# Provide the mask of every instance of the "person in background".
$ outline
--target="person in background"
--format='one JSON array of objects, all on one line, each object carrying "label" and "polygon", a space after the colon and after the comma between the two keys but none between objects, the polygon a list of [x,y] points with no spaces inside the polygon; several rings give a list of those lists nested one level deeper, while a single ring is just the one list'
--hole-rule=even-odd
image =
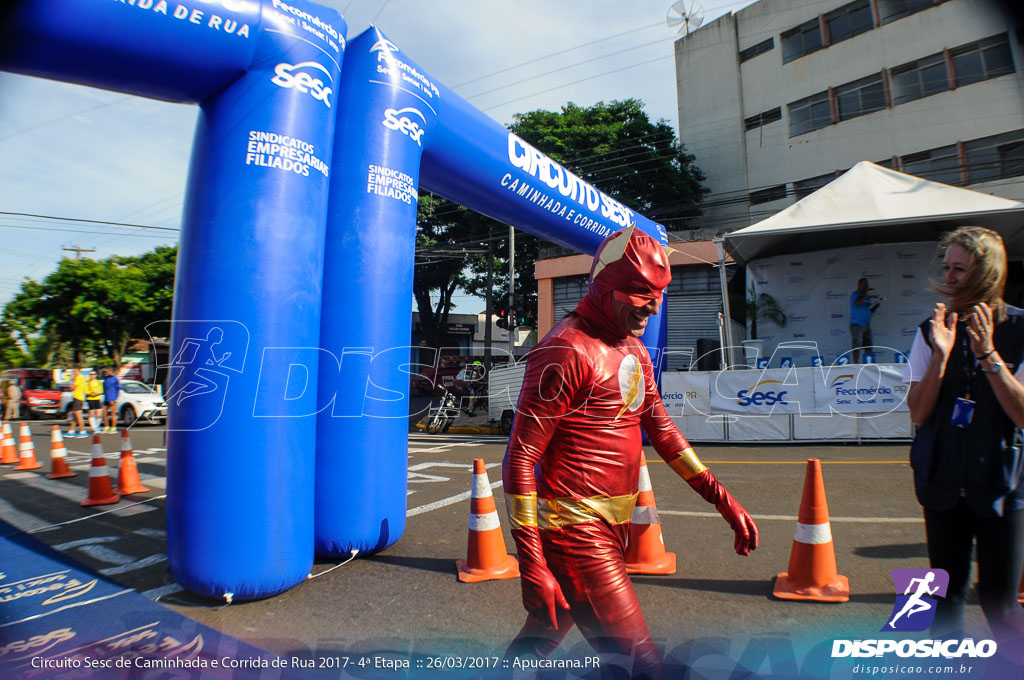
[{"label": "person in background", "polygon": [[853,363],[860,363],[862,349],[869,352],[873,345],[873,339],[870,325],[872,316],[883,300],[869,294],[873,289],[869,287],[867,278],[860,278],[856,290],[851,294],[850,303],[849,325],[851,337],[851,346]]},{"label": "person in background", "polygon": [[535,656],[548,659],[574,624],[600,654],[633,661],[629,677],[662,678],[663,662],[648,627],[625,566],[626,541],[638,492],[643,430],[659,455],[691,488],[713,505],[734,531],[734,551],[745,556],[758,546],[758,533],[753,519],[705,467],[670,418],[662,402],[647,349],[640,339],[652,314],[658,313],[663,291],[672,278],[667,254],[654,239],[632,226],[606,237],[594,259],[587,296],[530,354],[502,469],[506,505],[518,554],[526,622],[506,652],[506,657]]},{"label": "person in background", "polygon": [[105,433],[117,433],[117,414],[116,403],[118,399],[120,391],[120,387],[119,380],[112,367],[106,367],[105,372],[105,377],[103,381],[105,413],[107,419],[108,425],[104,430]]},{"label": "person in background", "polygon": [[[80,366],[73,367],[72,390],[72,399],[69,406],[69,414],[70,424],[67,437],[71,438],[87,436],[83,422],[82,411],[85,405],[86,399],[86,379],[81,373]],[[75,426],[76,421],[79,431],[76,433]]]},{"label": "person in background", "polygon": [[923,507],[930,567],[945,569],[950,576],[947,597],[938,599],[932,636],[960,636],[963,632],[965,605],[971,583],[972,553],[976,547],[978,600],[1002,652],[1004,642],[1021,639],[1024,629],[1024,612],[1017,601],[1024,561],[1024,465],[1022,458],[1022,428],[1024,421],[1024,310],[1006,304],[1003,299],[1008,260],[1000,235],[983,227],[961,227],[942,238],[943,276],[936,289],[945,299],[918,328],[903,379],[910,384],[907,399],[912,420],[918,427],[910,453],[916,496]]},{"label": "person in background", "polygon": [[86,386],[86,398],[89,411],[89,423],[93,434],[99,434],[103,421],[103,406],[104,388],[103,384],[98,377],[101,369],[97,367],[93,371],[87,381]]},{"label": "person in background", "polygon": [[16,380],[11,380],[7,386],[4,395],[6,400],[5,417],[8,421],[20,418],[20,403],[22,396],[22,392]]}]

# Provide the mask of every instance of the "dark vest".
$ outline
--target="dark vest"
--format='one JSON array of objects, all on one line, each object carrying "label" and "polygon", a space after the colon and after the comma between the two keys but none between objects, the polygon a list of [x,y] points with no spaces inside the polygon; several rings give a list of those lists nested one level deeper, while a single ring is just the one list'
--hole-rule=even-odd
[{"label": "dark vest", "polygon": [[[964,342],[969,343],[965,322],[959,322],[956,328],[956,336],[933,412],[928,421],[918,429],[911,449],[910,462],[913,469],[917,498],[923,507],[938,511],[951,509],[962,495],[973,513],[982,516],[1002,516],[1005,511],[1024,508],[1024,461],[1022,457],[1022,433],[1002,409],[989,383],[988,376],[977,367],[969,379],[964,367],[974,365],[974,358],[968,347],[965,361]],[[1024,310],[1006,305],[1006,318],[993,331],[993,345],[1012,374],[1024,358]],[[956,398],[968,394],[975,403],[973,419],[968,429],[952,426],[950,421]],[[932,348],[929,318],[919,326],[927,345]]]}]

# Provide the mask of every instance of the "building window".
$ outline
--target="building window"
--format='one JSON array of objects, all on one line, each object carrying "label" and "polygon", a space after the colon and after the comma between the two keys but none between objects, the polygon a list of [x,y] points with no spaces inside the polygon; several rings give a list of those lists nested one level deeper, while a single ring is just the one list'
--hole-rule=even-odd
[{"label": "building window", "polygon": [[768,111],[762,112],[754,116],[749,117],[744,120],[746,131],[758,128],[781,119],[781,107],[777,107]]},{"label": "building window", "polygon": [[969,171],[970,184],[1024,175],[1024,129],[1016,131],[966,142],[964,146],[967,166]]},{"label": "building window", "polygon": [[836,173],[830,173],[794,182],[793,185],[795,194],[798,200],[802,199],[836,179]]},{"label": "building window", "polygon": [[839,120],[843,121],[886,108],[885,93],[882,77],[880,73],[837,87],[835,91],[838,103]]},{"label": "building window", "polygon": [[951,51],[957,86],[964,86],[1014,72],[1014,66],[1006,34],[998,36],[960,47]]},{"label": "building window", "polygon": [[781,184],[765,189],[752,192],[749,195],[751,205],[766,203],[786,198],[787,193],[785,184]]},{"label": "building window", "polygon": [[883,24],[887,24],[915,13],[921,11],[931,8],[935,5],[934,0],[878,0],[878,4],[881,22]]},{"label": "building window", "polygon": [[904,172],[911,174],[933,181],[956,185],[962,184],[962,179],[957,145],[955,144],[922,152],[903,156],[901,164]]},{"label": "building window", "polygon": [[749,60],[761,54],[768,52],[774,48],[774,37],[769,37],[769,38],[739,52],[739,58],[741,63]]},{"label": "building window", "polygon": [[816,18],[781,34],[783,53],[783,63],[787,63],[793,60],[823,48],[820,24],[819,20]]},{"label": "building window", "polygon": [[792,103],[788,105],[790,132],[791,137],[824,127],[831,124],[831,110],[828,92],[826,91]]},{"label": "building window", "polygon": [[824,15],[825,22],[828,27],[829,39],[830,43],[834,44],[870,30],[874,27],[874,20],[869,0],[858,0]]},{"label": "building window", "polygon": [[886,158],[888,159],[877,161],[876,160],[875,165],[895,170],[895,166],[894,162],[892,158]]},{"label": "building window", "polygon": [[893,104],[897,105],[948,90],[950,86],[945,55],[940,53],[913,62],[896,67],[891,70],[891,85],[893,93]]}]

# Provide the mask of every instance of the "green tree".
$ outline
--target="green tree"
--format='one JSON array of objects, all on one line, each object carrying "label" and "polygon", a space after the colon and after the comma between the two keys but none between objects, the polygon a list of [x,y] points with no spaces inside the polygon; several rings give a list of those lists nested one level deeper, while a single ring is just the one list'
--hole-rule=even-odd
[{"label": "green tree", "polygon": [[81,259],[65,259],[40,283],[30,280],[25,281],[20,292],[5,306],[0,325],[10,329],[13,338],[27,346],[33,363],[43,366],[57,361],[80,360],[84,357],[104,358],[118,365],[130,339],[145,336],[145,326],[152,321],[170,318],[177,247],[162,246],[140,256],[115,256],[103,260]]},{"label": "green tree", "polygon": [[[678,141],[671,125],[665,120],[651,121],[642,102],[635,98],[583,107],[570,102],[558,112],[539,110],[517,115],[508,129],[586,181],[633,210],[655,220],[668,215],[675,217],[700,214],[694,206],[708,191],[702,184],[704,176]],[[539,251],[540,240],[530,237],[519,239],[517,234],[516,251],[516,295],[529,321],[536,319],[537,285],[534,270]]]},{"label": "green tree", "polygon": [[[570,102],[557,112],[541,110],[516,115],[509,129],[548,156],[628,207],[653,219],[699,214],[693,206],[707,191],[702,185],[703,175],[677,140],[673,129],[664,119],[652,123],[639,100],[630,99],[581,107]],[[508,306],[508,256],[507,227],[446,201],[421,199],[418,223],[418,254],[414,292],[425,337],[431,345],[430,334],[444,327],[453,294],[459,289],[484,298],[486,290],[486,251],[488,239],[494,247],[493,312]],[[534,270],[541,240],[520,232],[516,234],[515,262],[517,311],[530,325],[536,321],[537,287]]]},{"label": "green tree", "polygon": [[471,284],[465,273],[486,262],[486,239],[494,221],[442,198],[428,194],[419,198],[416,243],[417,252],[413,291],[419,315],[421,334],[425,343],[432,347],[441,347],[455,293],[469,288]]},{"label": "green tree", "polygon": [[748,289],[741,308],[745,318],[750,324],[750,339],[757,339],[757,324],[758,320],[768,321],[781,328],[785,326],[788,320],[787,316],[774,297],[766,293],[757,293],[752,282]]}]

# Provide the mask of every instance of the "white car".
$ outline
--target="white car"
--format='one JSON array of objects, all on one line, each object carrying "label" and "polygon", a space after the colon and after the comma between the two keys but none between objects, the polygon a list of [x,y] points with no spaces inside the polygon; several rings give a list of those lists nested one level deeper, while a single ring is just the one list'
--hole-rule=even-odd
[{"label": "white car", "polygon": [[[116,405],[119,425],[130,426],[140,421],[155,424],[161,424],[167,420],[167,408],[160,386],[155,387],[139,381],[126,379],[120,379],[120,392]],[[69,413],[71,398],[71,391],[66,391],[61,394],[60,411],[65,414]]]}]

